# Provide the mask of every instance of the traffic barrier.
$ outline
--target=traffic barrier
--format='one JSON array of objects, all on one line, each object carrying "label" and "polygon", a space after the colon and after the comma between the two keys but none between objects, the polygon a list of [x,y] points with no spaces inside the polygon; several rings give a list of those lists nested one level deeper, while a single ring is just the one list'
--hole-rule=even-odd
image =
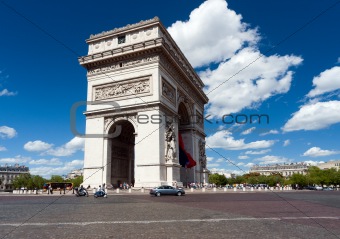
[{"label": "traffic barrier", "polygon": [[251,191],[254,191],[254,189],[255,188],[251,187]]},{"label": "traffic barrier", "polygon": [[142,186],[141,192],[144,193],[145,191],[143,187]]},{"label": "traffic barrier", "polygon": [[215,188],[214,186],[213,191],[216,192],[216,187]]},{"label": "traffic barrier", "polygon": [[243,187],[243,191],[246,191],[246,189],[247,188]]},{"label": "traffic barrier", "polygon": [[224,186],[224,192],[228,191],[227,190],[226,186],[225,188]]},{"label": "traffic barrier", "polygon": [[190,188],[190,191],[193,192],[195,190],[192,188]]},{"label": "traffic barrier", "polygon": [[205,192],[206,189],[203,187],[202,190],[202,192]]},{"label": "traffic barrier", "polygon": [[234,192],[238,191],[237,190],[236,186],[235,188],[234,186]]},{"label": "traffic barrier", "polygon": [[120,191],[118,187],[116,190],[116,193],[119,193]]},{"label": "traffic barrier", "polygon": [[131,189],[130,187],[128,190],[128,191],[130,194],[132,190]]}]

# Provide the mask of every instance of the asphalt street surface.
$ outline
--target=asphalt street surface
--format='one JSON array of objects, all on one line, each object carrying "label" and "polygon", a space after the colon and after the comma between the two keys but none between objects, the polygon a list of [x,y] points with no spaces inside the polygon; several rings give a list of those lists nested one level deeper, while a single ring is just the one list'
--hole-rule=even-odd
[{"label": "asphalt street surface", "polygon": [[65,195],[26,195],[0,194],[0,238],[127,238],[256,238],[340,238],[340,191],[295,191],[291,192],[250,192],[228,193],[188,193],[184,196],[166,196],[156,197],[146,194],[111,194],[108,198],[78,197],[71,194]]}]

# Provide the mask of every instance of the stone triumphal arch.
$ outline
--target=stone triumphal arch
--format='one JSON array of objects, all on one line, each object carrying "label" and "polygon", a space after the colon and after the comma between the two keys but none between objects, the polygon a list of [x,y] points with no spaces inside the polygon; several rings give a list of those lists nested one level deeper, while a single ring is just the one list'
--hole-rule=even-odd
[{"label": "stone triumphal arch", "polygon": [[[163,184],[175,184],[180,185],[192,182],[207,183],[207,176],[203,116],[204,106],[209,100],[202,90],[204,85],[186,58],[160,21],[156,18],[93,35],[86,41],[89,46],[88,55],[78,59],[80,63],[87,71],[88,89],[87,100],[92,103],[87,105],[86,114],[86,131],[84,169],[84,185],[98,186],[104,183],[115,186],[124,183],[132,184],[136,187],[151,187]],[[188,168],[181,162],[179,144],[179,135],[181,135],[185,150],[196,162],[196,166]]]}]

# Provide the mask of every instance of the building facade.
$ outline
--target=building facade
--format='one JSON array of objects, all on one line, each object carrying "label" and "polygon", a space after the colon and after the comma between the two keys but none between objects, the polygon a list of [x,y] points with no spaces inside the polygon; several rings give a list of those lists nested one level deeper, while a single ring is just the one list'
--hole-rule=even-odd
[{"label": "building facade", "polygon": [[[174,184],[181,185],[189,182],[208,183],[208,171],[206,167],[205,138],[203,119],[204,105],[209,101],[203,90],[203,83],[159,19],[155,18],[94,35],[87,40],[88,47],[88,55],[79,58],[79,62],[87,71],[88,92],[87,96],[85,148],[84,161],[84,185],[94,186],[104,184],[118,186],[124,182],[137,187],[152,187],[162,184]],[[196,166],[192,168],[182,167],[179,161],[179,134],[181,134],[185,146],[185,150],[190,153],[196,162]]]},{"label": "building facade", "polygon": [[25,166],[21,166],[18,164],[13,165],[15,166],[7,165],[7,164],[3,166],[0,166],[0,182],[1,180],[0,190],[11,190],[13,189],[12,184],[13,180],[20,175],[29,173],[29,168]]},{"label": "building facade", "polygon": [[294,174],[303,174],[303,175],[307,174],[308,166],[306,163],[293,163],[289,164],[282,164],[268,165],[262,166],[256,165],[250,168],[250,173],[259,173],[262,175],[266,175],[266,176],[279,173],[280,174],[285,177],[289,177],[293,175]]},{"label": "building facade", "polygon": [[340,168],[340,160],[333,160],[335,161],[324,162],[326,163],[321,163],[317,164],[317,168],[318,167],[323,170],[325,169],[336,168],[334,169],[339,170]]},{"label": "building facade", "polygon": [[74,170],[67,174],[67,178],[65,179],[74,179],[80,176],[83,176],[83,169],[77,169],[75,170]]}]

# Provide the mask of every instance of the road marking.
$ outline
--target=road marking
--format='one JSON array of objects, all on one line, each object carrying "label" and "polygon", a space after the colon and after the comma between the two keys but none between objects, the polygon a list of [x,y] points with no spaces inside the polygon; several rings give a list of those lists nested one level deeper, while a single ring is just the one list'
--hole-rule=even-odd
[{"label": "road marking", "polygon": [[144,224],[167,223],[181,223],[186,222],[190,223],[201,222],[213,223],[227,221],[259,221],[270,220],[274,221],[291,220],[313,220],[317,219],[330,220],[340,220],[340,216],[338,217],[328,217],[323,217],[280,217],[260,218],[247,218],[243,217],[239,218],[227,218],[205,219],[194,219],[172,220],[161,220],[131,221],[101,221],[79,222],[66,222],[44,223],[0,223],[0,226],[11,226],[15,227],[22,226],[56,226],[61,225],[84,226],[98,224]]}]

